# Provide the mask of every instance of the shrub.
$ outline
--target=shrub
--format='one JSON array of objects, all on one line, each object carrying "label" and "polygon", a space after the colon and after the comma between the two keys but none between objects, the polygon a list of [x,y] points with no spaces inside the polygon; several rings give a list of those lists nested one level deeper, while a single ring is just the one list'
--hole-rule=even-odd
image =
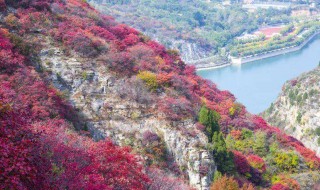
[{"label": "shrub", "polygon": [[251,170],[250,166],[246,158],[242,153],[237,151],[233,151],[234,157],[234,161],[236,168],[239,173],[244,175],[248,178],[252,177],[251,176],[250,172]]},{"label": "shrub", "polygon": [[266,156],[266,155],[268,151],[267,147],[268,147],[267,137],[266,133],[261,131],[257,131],[255,134],[254,138],[254,142],[252,146],[254,153],[260,156]]},{"label": "shrub", "polygon": [[157,76],[157,80],[160,85],[169,86],[171,82],[170,82],[172,78],[173,74],[163,73],[159,73]]},{"label": "shrub", "polygon": [[248,163],[249,161],[250,166],[256,169],[258,169],[259,172],[264,173],[266,170],[266,165],[263,159],[260,157],[256,155],[250,155],[247,157]]},{"label": "shrub", "polygon": [[283,185],[279,183],[275,184],[269,189],[272,190],[289,190],[291,189],[287,186]]},{"label": "shrub", "polygon": [[158,87],[157,77],[156,74],[152,73],[148,71],[142,71],[136,76],[145,82],[149,89],[151,89],[151,91],[155,91]]},{"label": "shrub", "polygon": [[36,163],[41,164],[46,164],[41,162],[41,156],[34,153],[39,149],[39,139],[37,135],[33,134],[29,128],[30,127],[20,113],[14,110],[7,104],[6,104],[0,100],[0,125],[2,126],[0,129],[0,170],[1,174],[0,181],[0,189],[25,189],[34,187],[40,181],[42,177],[40,172],[37,167]]},{"label": "shrub", "polygon": [[275,153],[273,160],[275,164],[279,169],[281,171],[295,171],[297,168],[299,164],[299,159],[298,155],[297,155],[293,152],[283,152],[279,151]]},{"label": "shrub", "polygon": [[240,130],[232,130],[230,133],[231,136],[236,140],[240,140],[242,138],[242,134]]},{"label": "shrub", "polygon": [[146,172],[151,181],[149,187],[148,185],[148,189],[157,190],[191,190],[192,188],[185,184],[184,183],[183,181],[176,178],[170,176],[159,169],[157,168],[148,168],[148,170]]},{"label": "shrub", "polygon": [[232,118],[233,118],[239,115],[242,110],[242,105],[238,103],[234,103],[232,106],[232,107],[229,108],[229,113]]},{"label": "shrub", "polygon": [[196,124],[196,128],[201,131],[204,131],[206,127],[200,123],[197,122]]},{"label": "shrub", "polygon": [[128,48],[127,50],[129,54],[133,59],[135,64],[134,67],[135,70],[139,71],[143,71],[147,70],[153,72],[158,72],[158,68],[156,67],[156,63],[155,54],[153,50],[149,47],[140,43],[138,44]]},{"label": "shrub", "polygon": [[118,53],[113,52],[109,52],[108,54],[100,57],[99,59],[108,65],[110,69],[117,72],[119,74],[123,76],[128,75],[126,76],[130,76],[137,71],[134,70],[134,64],[133,59],[128,52],[116,52]]},{"label": "shrub", "polygon": [[225,174],[224,176],[218,179],[211,185],[210,190],[239,190],[239,186],[236,180],[232,177],[227,177]]},{"label": "shrub", "polygon": [[246,128],[243,128],[241,132],[244,139],[247,139],[252,137],[253,135],[253,131],[250,130]]},{"label": "shrub", "polygon": [[298,182],[295,180],[291,178],[289,178],[283,175],[279,175],[277,176],[273,176],[272,180],[272,184],[276,185],[276,187],[283,187],[281,188],[286,187],[291,190],[300,190],[300,186]]},{"label": "shrub", "polygon": [[169,97],[164,97],[160,102],[159,107],[161,111],[165,114],[165,117],[171,120],[176,121],[183,119],[186,119],[191,117],[194,115],[191,103],[186,99],[184,97],[180,97],[176,99]]},{"label": "shrub", "polygon": [[18,51],[23,55],[26,56],[30,56],[36,53],[36,45],[34,44],[29,44],[25,42],[22,38],[17,35],[13,34],[10,35],[10,40],[14,46],[14,49]]},{"label": "shrub", "polygon": [[303,115],[299,112],[296,118],[296,120],[300,125],[302,117],[302,116]]},{"label": "shrub", "polygon": [[155,142],[156,141],[160,140],[159,136],[155,133],[152,132],[148,130],[149,131],[145,131],[143,134],[143,142],[142,142],[144,145]]},{"label": "shrub", "polygon": [[19,19],[13,14],[11,12],[9,15],[4,18],[4,20],[6,24],[7,25],[12,28],[17,29],[20,27]]}]

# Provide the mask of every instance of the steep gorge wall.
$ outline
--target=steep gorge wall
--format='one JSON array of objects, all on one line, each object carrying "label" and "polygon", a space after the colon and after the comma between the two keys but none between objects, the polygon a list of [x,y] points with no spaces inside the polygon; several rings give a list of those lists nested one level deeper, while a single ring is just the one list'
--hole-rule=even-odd
[{"label": "steep gorge wall", "polygon": [[[179,50],[181,55],[182,60],[187,63],[192,63],[197,64],[198,62],[202,62],[202,59],[207,58],[211,56],[213,52],[210,49],[203,47],[199,44],[195,42],[185,40],[181,39],[169,38],[171,36],[164,36],[158,32],[156,33],[145,31],[144,33],[148,36],[149,36],[153,39],[161,43],[161,44],[168,44],[169,41],[171,45],[165,45],[168,47],[167,48]],[[140,30],[139,26],[133,26]]]},{"label": "steep gorge wall", "polygon": [[278,126],[284,130],[287,134],[291,135],[301,141],[307,147],[313,150],[320,156],[320,66],[314,70],[308,73],[303,74],[299,77],[286,83],[283,87],[283,90],[275,102],[271,106],[270,108],[263,113],[263,117],[271,124],[275,126]]},{"label": "steep gorge wall", "polygon": [[[66,56],[59,48],[51,46],[48,41],[40,55],[42,68],[51,73],[50,79],[57,88],[66,93],[75,108],[79,110],[86,122],[86,126],[96,140],[108,137],[113,140],[116,144],[128,146],[129,144],[136,151],[144,146],[141,142],[143,138],[143,133],[147,131],[152,131],[162,138],[166,146],[168,152],[173,158],[185,175],[187,175],[191,186],[203,190],[209,189],[213,174],[216,169],[216,167],[211,154],[204,148],[207,143],[207,137],[201,132],[197,132],[196,136],[192,137],[184,133],[180,128],[195,130],[195,121],[189,120],[174,123],[166,121],[161,115],[153,103],[148,100],[148,97],[144,100],[135,101],[128,98],[128,93],[135,93],[138,99],[143,96],[143,89],[139,88],[134,92],[130,92],[125,90],[130,84],[129,79],[124,79],[118,78],[112,75],[105,66],[99,64],[98,60],[88,60],[75,56]],[[201,174],[200,167],[208,168],[207,174]]]}]

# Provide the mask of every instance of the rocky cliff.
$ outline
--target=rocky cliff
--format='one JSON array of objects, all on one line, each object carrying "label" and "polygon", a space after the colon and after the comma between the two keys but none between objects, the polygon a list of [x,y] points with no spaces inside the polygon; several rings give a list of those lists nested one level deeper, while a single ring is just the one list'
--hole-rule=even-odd
[{"label": "rocky cliff", "polygon": [[[186,133],[185,134],[179,129],[184,128],[191,131],[195,129],[195,121],[189,120],[174,122],[169,122],[164,120],[149,96],[147,90],[142,83],[134,83],[129,79],[119,79],[111,74],[106,66],[101,65],[97,59],[84,59],[75,55],[65,55],[62,50],[51,45],[49,42],[42,44],[43,48],[40,54],[40,66],[46,71],[51,73],[50,80],[53,81],[54,86],[64,92],[77,110],[81,110],[80,113],[86,122],[85,125],[96,140],[110,138],[117,144],[123,146],[131,146],[134,150],[142,155],[145,144],[143,144],[143,135],[147,132],[151,132],[158,135],[166,147],[161,154],[167,154],[172,156],[171,162],[176,163],[181,170],[189,178],[190,185],[198,189],[209,189],[212,177],[216,167],[211,154],[204,148],[207,143],[207,138],[202,132],[197,132],[196,136],[192,137]],[[205,167],[209,168],[208,172],[204,175],[200,174],[200,167]],[[135,84],[135,88],[131,87]],[[130,98],[134,95],[134,99]]]},{"label": "rocky cliff", "polygon": [[[156,42],[134,29],[114,21],[112,17],[99,13],[83,0],[26,0],[22,1],[0,1],[1,12],[0,17],[0,114],[0,121],[5,127],[0,130],[0,147],[8,147],[13,157],[18,155],[14,145],[18,137],[25,147],[33,149],[22,155],[22,160],[28,160],[35,168],[19,172],[21,168],[16,164],[18,178],[25,182],[20,186],[26,189],[43,189],[51,183],[58,189],[146,189],[183,190],[190,189],[186,183],[199,190],[219,187],[225,178],[221,178],[221,174],[227,174],[236,187],[252,189],[254,184],[258,188],[268,188],[273,186],[286,188],[299,187],[298,181],[282,173],[294,174],[306,172],[301,178],[309,175],[310,169],[318,173],[320,166],[320,159],[297,140],[270,126],[260,117],[248,113],[243,105],[237,103],[235,97],[227,91],[220,91],[215,84],[196,75],[195,67],[184,64],[175,50],[166,50],[164,46]],[[0,171],[8,171],[4,178],[11,180],[17,179],[10,171],[11,155],[4,161],[9,165],[0,166]],[[3,182],[0,175],[0,185],[5,184],[4,189],[17,189],[11,181]],[[15,126],[16,133],[7,140],[11,126]],[[13,109],[17,118],[2,117],[3,113],[9,115]],[[32,135],[37,140],[23,142],[28,136],[20,132]],[[0,149],[1,155],[7,154],[6,148]],[[31,181],[25,178],[26,173],[31,174]],[[133,149],[123,148],[119,146],[128,146]],[[23,122],[24,130],[19,132]],[[317,182],[313,179],[309,186]],[[216,181],[212,184],[214,175]]]},{"label": "rocky cliff", "polygon": [[284,85],[281,93],[275,102],[262,114],[265,119],[271,124],[275,126],[278,126],[286,132],[286,133],[291,135],[303,142],[305,146],[315,151],[319,157],[320,153],[320,69],[319,67],[314,70],[308,73],[303,74],[297,78],[287,82]]}]

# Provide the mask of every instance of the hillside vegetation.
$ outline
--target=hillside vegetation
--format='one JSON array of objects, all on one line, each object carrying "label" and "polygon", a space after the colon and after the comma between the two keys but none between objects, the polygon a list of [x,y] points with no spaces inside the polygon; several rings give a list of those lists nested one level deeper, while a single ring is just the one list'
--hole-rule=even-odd
[{"label": "hillside vegetation", "polygon": [[303,142],[306,146],[315,151],[320,156],[320,121],[319,119],[320,115],[319,108],[320,104],[319,99],[320,85],[320,69],[319,67],[308,73],[303,74],[297,78],[287,82],[283,87],[283,90],[275,102],[263,113],[263,117],[267,119],[271,123],[277,126],[285,131]]},{"label": "hillside vegetation", "polygon": [[[186,65],[175,51],[168,49],[134,29],[114,21],[112,17],[99,13],[83,0],[0,0],[0,46],[0,184],[0,189],[175,189],[216,189],[232,184],[235,189],[251,189],[258,187],[274,189],[302,189],[305,181],[309,180],[306,188],[310,188],[317,180],[320,164],[320,160],[314,152],[304,147],[302,143],[294,138],[286,135],[278,128],[269,126],[261,117],[249,114],[243,105],[236,102],[234,96],[228,92],[217,89],[215,84],[196,75],[194,67]],[[314,180],[303,176],[293,178],[302,174],[308,176],[312,175]],[[117,145],[126,145],[126,149]]]},{"label": "hillside vegetation", "polygon": [[188,63],[206,57],[215,55],[219,57],[213,59],[217,61],[223,61],[219,56],[223,56],[232,48],[228,45],[234,41],[236,36],[240,36],[245,32],[252,32],[262,25],[272,25],[282,23],[287,23],[291,20],[290,15],[290,11],[282,11],[273,9],[263,10],[253,13],[248,12],[241,8],[241,4],[236,4],[229,6],[223,6],[221,1],[211,1],[193,0],[187,1],[183,0],[173,1],[162,0],[158,1],[148,0],[109,1],[99,0],[90,0],[89,2],[94,4],[100,10],[115,17],[117,21],[125,23],[136,28],[162,43],[167,47],[173,49],[178,49],[181,53],[183,60]]}]

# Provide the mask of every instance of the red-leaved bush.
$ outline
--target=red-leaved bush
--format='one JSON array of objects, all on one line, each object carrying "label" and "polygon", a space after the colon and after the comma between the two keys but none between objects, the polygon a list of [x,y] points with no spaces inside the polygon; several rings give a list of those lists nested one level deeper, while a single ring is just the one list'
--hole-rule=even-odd
[{"label": "red-leaved bush", "polygon": [[233,151],[234,157],[234,161],[237,171],[241,174],[245,175],[249,175],[250,173],[250,166],[246,158],[241,152],[237,151]]},{"label": "red-leaved bush", "polygon": [[269,189],[272,190],[289,190],[291,189],[287,186],[285,186],[279,183],[275,184]]},{"label": "red-leaved bush", "polygon": [[[8,7],[13,7],[17,10],[10,14],[4,13],[5,27],[21,36],[38,33],[53,37],[53,43],[64,46],[65,52],[74,53],[82,57],[95,60],[100,64],[107,65],[111,73],[123,78],[136,75],[143,70],[154,74],[158,86],[151,96],[136,85],[129,86],[124,91],[127,97],[143,102],[154,103],[156,109],[160,111],[166,120],[173,121],[179,121],[187,119],[195,119],[200,106],[205,105],[209,108],[218,112],[221,117],[219,123],[222,132],[228,133],[231,125],[236,130],[231,133],[235,139],[241,138],[238,133],[243,127],[254,131],[259,130],[266,132],[268,137],[275,135],[277,139],[283,146],[292,147],[304,157],[310,167],[316,169],[320,167],[320,160],[313,151],[306,148],[297,140],[285,134],[275,127],[269,126],[261,117],[253,116],[246,112],[245,108],[235,102],[235,97],[227,91],[219,91],[215,84],[196,75],[195,67],[186,65],[175,50],[166,50],[164,46],[145,37],[136,30],[125,25],[116,23],[113,18],[100,14],[82,0],[16,0],[6,1],[0,0],[0,9],[4,10]],[[0,177],[0,181],[4,189],[27,189],[37,184],[39,188],[46,189],[48,184],[53,187],[65,189],[142,189],[148,181],[136,159],[133,155],[129,154],[127,149],[118,148],[108,141],[96,143],[75,133],[68,134],[69,126],[66,120],[73,122],[77,120],[75,112],[59,95],[58,91],[48,86],[32,66],[27,67],[25,63],[31,58],[22,56],[21,48],[17,47],[20,43],[11,43],[9,39],[10,33],[0,29],[0,99],[8,118],[16,117],[17,125],[10,120],[3,120],[4,125],[2,135],[2,155],[9,155],[18,150],[22,151],[22,158],[13,159],[12,163],[8,163],[11,157],[6,158],[2,157],[1,164],[11,164],[14,172],[4,167],[1,171],[7,175]],[[234,152],[235,156],[234,161],[238,172],[256,183],[260,182],[261,174],[266,169],[260,158],[253,156],[246,157],[239,152]],[[185,134],[195,136],[197,131],[189,130]],[[18,132],[20,129],[31,136],[24,136]],[[152,140],[153,136],[149,134],[144,141]],[[64,137],[69,142],[63,142],[60,137]],[[6,148],[4,142],[8,143],[11,147]],[[204,126],[197,125],[200,131]]]},{"label": "red-leaved bush", "polygon": [[250,166],[254,168],[260,170],[258,171],[262,173],[266,171],[266,166],[264,160],[260,157],[256,155],[249,155],[247,158],[248,163],[249,161]]},{"label": "red-leaved bush", "polygon": [[147,188],[149,180],[135,155],[130,154],[130,150],[126,148],[121,148],[108,141],[95,142],[90,138],[74,132],[68,122],[73,120],[76,115],[69,104],[60,97],[58,91],[47,86],[35,70],[25,65],[25,58],[13,49],[14,47],[5,36],[5,33],[1,29],[0,38],[1,52],[7,55],[1,58],[0,79],[0,189],[123,189],[138,190]]}]

